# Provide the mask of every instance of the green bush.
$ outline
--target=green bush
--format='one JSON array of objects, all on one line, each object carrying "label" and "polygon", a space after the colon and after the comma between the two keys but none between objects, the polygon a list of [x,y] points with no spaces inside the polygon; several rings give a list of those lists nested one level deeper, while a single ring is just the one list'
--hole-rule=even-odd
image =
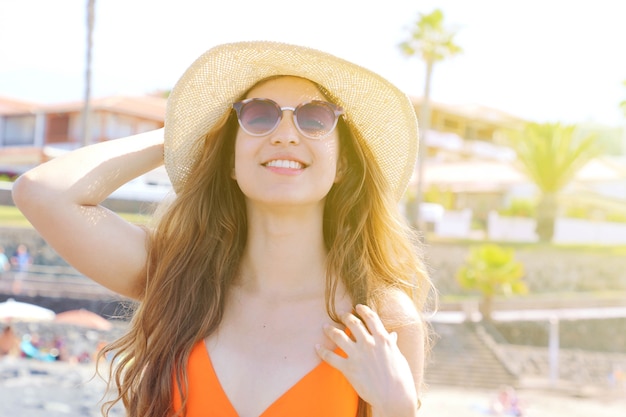
[{"label": "green bush", "polygon": [[622,212],[616,212],[611,212],[606,215],[606,221],[610,222],[625,223],[626,223],[626,213]]},{"label": "green bush", "polygon": [[424,192],[424,196],[423,198],[424,202],[440,204],[442,206],[447,210],[451,210],[454,209],[454,202],[455,198],[454,194],[451,190],[447,189],[441,187],[436,185],[432,185]]},{"label": "green bush", "polygon": [[523,264],[515,259],[515,253],[513,249],[504,247],[494,244],[486,244],[471,248],[465,263],[457,270],[456,278],[463,289],[479,291],[482,297],[480,308],[484,318],[490,320],[491,314],[493,297],[497,295],[509,296],[526,294],[528,289],[523,279],[525,273]]},{"label": "green bush", "polygon": [[499,214],[503,216],[514,217],[521,217],[534,218],[536,211],[536,204],[532,200],[519,198],[516,198],[511,200],[509,205],[503,209],[499,210]]},{"label": "green bush", "polygon": [[7,182],[14,182],[17,177],[17,175],[11,175],[4,173],[5,174],[0,174],[0,181]]},{"label": "green bush", "polygon": [[572,206],[574,205],[566,207],[565,212],[565,217],[569,218],[582,219],[589,219],[591,216],[588,208],[580,206]]}]

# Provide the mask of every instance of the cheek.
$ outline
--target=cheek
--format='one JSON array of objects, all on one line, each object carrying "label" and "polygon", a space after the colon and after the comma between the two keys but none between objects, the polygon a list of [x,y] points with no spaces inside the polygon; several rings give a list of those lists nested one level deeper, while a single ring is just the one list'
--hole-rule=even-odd
[{"label": "cheek", "polygon": [[324,144],[322,151],[324,155],[323,157],[326,161],[326,165],[330,172],[335,173],[339,169],[340,161],[340,151],[339,144],[337,140],[333,141],[329,141]]},{"label": "cheek", "polygon": [[241,140],[237,137],[235,144],[234,150],[234,154],[232,157],[232,174],[235,178],[237,170],[245,166],[244,162],[248,157],[251,151],[250,146],[245,140]]},{"label": "cheek", "polygon": [[338,160],[340,152],[338,139],[334,141],[332,141],[327,144],[327,152],[334,157],[335,160]]}]

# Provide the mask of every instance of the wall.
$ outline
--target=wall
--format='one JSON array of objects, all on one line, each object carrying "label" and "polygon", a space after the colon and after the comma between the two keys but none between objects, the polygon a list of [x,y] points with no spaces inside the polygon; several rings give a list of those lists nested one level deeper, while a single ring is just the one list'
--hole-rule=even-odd
[{"label": "wall", "polygon": [[[153,212],[157,204],[148,201],[130,200],[126,199],[108,198],[103,203],[104,206],[114,211],[124,213],[135,213],[148,214]],[[5,205],[10,206],[14,205],[11,194],[11,190],[10,183],[4,182],[0,182],[0,205]]]},{"label": "wall", "polygon": [[[622,223],[570,218],[556,218],[553,242],[565,244],[589,244],[612,245],[626,245],[626,223]],[[529,242],[536,242],[538,238],[535,232],[536,220],[528,218],[500,216],[497,212],[489,212],[487,228],[489,238],[493,240],[502,241]]]},{"label": "wall", "polygon": [[[517,260],[522,262],[526,272],[525,279],[532,293],[545,293],[561,291],[583,291],[626,290],[626,248],[618,247],[579,248],[529,244],[513,246]],[[454,276],[469,254],[470,247],[480,245],[482,242],[468,243],[432,243],[426,243],[425,253],[427,263],[431,271],[431,275],[439,292],[443,295],[462,293],[462,291]]]},{"label": "wall", "polygon": [[[603,247],[593,248],[557,247],[546,245],[527,244],[514,246],[516,258],[523,263],[526,273],[525,278],[531,292],[537,294],[564,291],[587,291],[626,290],[626,247]],[[463,292],[455,279],[456,272],[465,261],[471,247],[482,244],[480,242],[425,242],[424,253],[433,281],[441,295],[459,294]],[[67,265],[43,240],[32,228],[7,228],[0,228],[0,245],[5,246],[8,255],[20,243],[25,243],[31,250],[36,264],[49,265]]]}]

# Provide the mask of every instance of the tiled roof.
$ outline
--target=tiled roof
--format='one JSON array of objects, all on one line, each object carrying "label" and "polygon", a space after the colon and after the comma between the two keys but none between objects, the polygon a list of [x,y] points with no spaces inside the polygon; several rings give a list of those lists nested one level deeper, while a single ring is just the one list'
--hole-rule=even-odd
[{"label": "tiled roof", "polygon": [[467,190],[484,187],[486,188],[495,187],[507,187],[513,184],[526,183],[529,181],[524,174],[509,162],[497,161],[473,161],[466,161],[439,163],[436,162],[427,164],[425,168],[424,179],[427,184],[434,184],[447,185],[452,188]]},{"label": "tiled roof", "polygon": [[32,113],[34,109],[38,107],[36,104],[12,98],[4,97],[0,96],[0,115],[6,115],[27,114]]},{"label": "tiled roof", "polygon": [[[115,96],[93,99],[91,102],[91,111],[106,111],[134,116],[163,122],[165,114],[166,99],[161,97],[151,96],[148,95],[144,96]],[[66,103],[42,106],[40,109],[47,113],[60,112],[58,113],[82,111],[83,105],[83,101]]]},{"label": "tiled roof", "polygon": [[[502,123],[506,124],[523,122],[523,119],[500,110],[477,104],[444,104],[430,100],[430,104],[433,109],[437,109],[444,112],[475,120],[481,120],[486,122],[490,122],[498,124]],[[414,105],[419,106],[422,104],[422,97],[409,97]]]}]

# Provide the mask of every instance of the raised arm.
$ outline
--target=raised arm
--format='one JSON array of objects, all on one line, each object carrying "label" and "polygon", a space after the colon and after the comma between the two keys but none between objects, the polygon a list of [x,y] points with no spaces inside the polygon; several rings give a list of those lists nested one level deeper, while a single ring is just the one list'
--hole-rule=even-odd
[{"label": "raised arm", "polygon": [[146,233],[141,227],[132,224],[100,205],[111,193],[127,182],[163,164],[163,129],[100,143],[81,148],[45,163],[23,174],[13,185],[13,201],[44,239],[70,264],[82,273],[106,287],[125,296],[139,299],[143,281],[142,273],[147,258]]}]

